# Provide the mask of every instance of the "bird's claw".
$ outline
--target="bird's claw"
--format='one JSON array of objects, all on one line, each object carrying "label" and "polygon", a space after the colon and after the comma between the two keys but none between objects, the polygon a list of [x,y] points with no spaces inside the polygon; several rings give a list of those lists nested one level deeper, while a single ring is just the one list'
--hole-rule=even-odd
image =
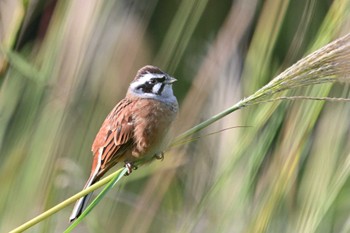
[{"label": "bird's claw", "polygon": [[133,170],[137,170],[138,168],[137,166],[130,162],[125,162],[125,163],[124,167],[127,168],[127,172],[126,172],[125,176],[127,176],[131,174]]},{"label": "bird's claw", "polygon": [[163,161],[164,159],[164,152],[160,152],[160,153],[154,155],[154,157],[158,160],[159,160]]}]

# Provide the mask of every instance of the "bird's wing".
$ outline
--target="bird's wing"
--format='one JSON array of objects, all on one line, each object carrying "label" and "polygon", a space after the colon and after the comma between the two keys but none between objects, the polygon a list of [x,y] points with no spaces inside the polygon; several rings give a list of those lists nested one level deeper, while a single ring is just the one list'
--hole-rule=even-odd
[{"label": "bird's wing", "polygon": [[[124,153],[133,142],[133,123],[131,107],[132,109],[132,102],[127,99],[122,99],[106,118],[99,131],[92,146],[94,157],[90,176],[84,188],[85,189],[89,187],[101,178],[112,166],[116,164]],[[84,210],[92,193],[91,193],[77,200],[69,220],[74,221]]]},{"label": "bird's wing", "polygon": [[123,99],[111,112],[107,117],[102,125],[100,130],[97,135],[92,146],[92,150],[94,155],[93,170],[98,169],[102,176],[107,170],[118,162],[120,158],[133,142],[133,133],[134,127],[131,108],[132,108],[132,102],[127,99]]}]

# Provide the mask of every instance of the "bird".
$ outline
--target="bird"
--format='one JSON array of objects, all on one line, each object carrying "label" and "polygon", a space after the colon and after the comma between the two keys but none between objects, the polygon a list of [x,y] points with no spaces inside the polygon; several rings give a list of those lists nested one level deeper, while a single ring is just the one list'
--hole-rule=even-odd
[{"label": "bird", "polygon": [[[141,160],[146,163],[154,159],[163,159],[163,151],[170,139],[169,134],[169,130],[177,115],[178,109],[178,102],[173,92],[172,84],[177,80],[157,67],[150,65],[146,65],[139,70],[133,80],[130,84],[127,92],[125,98],[118,103],[107,116],[96,136],[92,145],[93,161],[90,175],[84,187],[86,189],[98,181],[107,171],[121,161],[128,170],[126,174],[130,174],[135,167],[133,163]],[[69,219],[72,222],[79,217],[86,207],[92,193],[81,198],[76,202]]]}]

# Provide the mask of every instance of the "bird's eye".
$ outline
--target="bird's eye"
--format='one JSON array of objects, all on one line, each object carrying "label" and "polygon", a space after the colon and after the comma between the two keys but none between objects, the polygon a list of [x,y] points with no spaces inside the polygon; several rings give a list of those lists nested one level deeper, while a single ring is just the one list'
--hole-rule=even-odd
[{"label": "bird's eye", "polygon": [[155,84],[156,83],[156,79],[152,79],[148,82],[151,84]]}]

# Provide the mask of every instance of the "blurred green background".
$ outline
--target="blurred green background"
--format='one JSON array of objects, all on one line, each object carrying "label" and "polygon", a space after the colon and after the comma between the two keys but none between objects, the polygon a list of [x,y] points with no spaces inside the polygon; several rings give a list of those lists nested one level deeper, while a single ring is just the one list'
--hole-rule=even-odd
[{"label": "blurred green background", "polygon": [[[173,88],[182,108],[175,127],[175,135],[233,105],[240,99],[253,93],[282,71],[304,56],[349,31],[349,1],[345,0],[220,0],[117,1],[77,0],[28,1],[0,0],[0,184],[0,232],[7,232],[80,191],[89,175],[92,158],[90,150],[93,139],[106,115],[124,95],[137,70],[147,64],[156,65],[179,80]],[[225,131],[167,151],[164,161],[157,161],[148,166],[142,167],[118,184],[73,232],[328,232],[350,232],[350,159],[349,128],[350,104],[303,101],[266,103],[246,108],[228,116],[199,133],[203,135],[233,126],[250,126]],[[292,94],[297,95],[349,97],[349,84],[327,84],[293,90]],[[73,204],[27,231],[28,232],[62,232],[67,226]]]}]

